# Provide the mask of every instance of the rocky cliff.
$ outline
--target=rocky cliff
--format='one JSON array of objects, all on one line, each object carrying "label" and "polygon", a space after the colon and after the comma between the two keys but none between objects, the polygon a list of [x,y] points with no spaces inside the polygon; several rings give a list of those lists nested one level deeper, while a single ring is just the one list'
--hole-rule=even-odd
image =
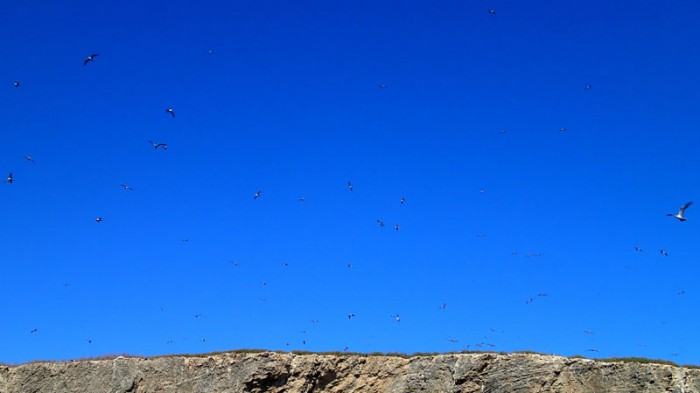
[{"label": "rocky cliff", "polygon": [[657,392],[700,393],[700,370],[669,365],[634,362],[610,362],[532,354],[471,353],[405,357],[385,355],[333,354],[299,354],[268,352],[233,352],[196,356],[173,356],[152,358],[122,357],[111,359],[33,363],[16,366],[0,366],[0,393],[38,393],[61,392],[89,393],[204,392],[414,392],[596,392],[622,392],[626,393]]}]

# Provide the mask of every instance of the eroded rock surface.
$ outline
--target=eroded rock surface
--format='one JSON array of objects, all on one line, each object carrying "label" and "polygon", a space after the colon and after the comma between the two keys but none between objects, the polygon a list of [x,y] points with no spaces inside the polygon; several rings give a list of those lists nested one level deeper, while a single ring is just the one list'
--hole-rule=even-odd
[{"label": "eroded rock surface", "polygon": [[124,357],[106,360],[87,360],[50,363],[34,363],[10,367],[0,366],[0,393],[47,393],[51,392],[92,393],[278,392],[369,392],[373,393],[444,392],[485,393],[489,392],[528,393],[532,392],[583,393],[700,393],[700,370],[659,364],[627,362],[603,362],[586,359],[530,354],[465,353],[415,357],[320,354],[299,354],[268,352],[251,353],[232,352],[205,356],[179,356],[152,358]]}]

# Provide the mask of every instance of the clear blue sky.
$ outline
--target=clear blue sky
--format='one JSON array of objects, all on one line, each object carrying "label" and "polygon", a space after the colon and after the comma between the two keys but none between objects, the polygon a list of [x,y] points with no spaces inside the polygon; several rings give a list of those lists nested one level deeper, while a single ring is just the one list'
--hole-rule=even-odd
[{"label": "clear blue sky", "polygon": [[[695,173],[700,163],[699,2],[684,0],[623,2],[423,1],[232,1],[6,1],[0,2],[0,133],[0,175],[13,172],[14,182],[0,184],[0,301],[3,305],[0,344],[0,362],[74,358],[124,353],[150,355],[255,348],[272,350],[422,352],[470,350],[530,351],[595,357],[636,356],[667,359],[684,364],[700,364],[699,206],[690,206],[685,223],[666,216],[700,195]],[[148,140],[169,144],[167,150],[154,150]],[[100,54],[83,67],[85,57]]]}]

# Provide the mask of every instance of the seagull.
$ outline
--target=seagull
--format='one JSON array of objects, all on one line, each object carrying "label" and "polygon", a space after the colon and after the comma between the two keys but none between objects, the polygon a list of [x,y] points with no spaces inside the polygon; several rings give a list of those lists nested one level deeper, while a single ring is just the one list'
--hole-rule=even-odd
[{"label": "seagull", "polygon": [[10,184],[14,182],[14,179],[13,174],[14,173],[10,172],[7,177],[5,181],[5,183],[10,183]]},{"label": "seagull", "polygon": [[14,81],[13,84],[14,87],[17,88],[21,86],[19,85],[21,85],[19,81]]},{"label": "seagull", "polygon": [[568,129],[563,127],[559,129],[559,132],[562,133],[568,131],[566,130]]},{"label": "seagull", "polygon": [[350,191],[353,191],[353,186],[351,182],[348,182],[348,187]]},{"label": "seagull", "polygon": [[439,308],[441,310],[445,310],[447,305],[447,303],[444,303],[440,305]]},{"label": "seagull", "polygon": [[133,188],[131,187],[127,184],[121,184],[120,186],[126,191],[133,191]]},{"label": "seagull", "polygon": [[316,320],[311,320],[309,321],[313,324],[316,324],[320,321]]},{"label": "seagull", "polygon": [[91,54],[91,55],[87,57],[84,61],[84,66],[85,66],[90,62],[94,61],[94,58],[98,56],[98,54]]},{"label": "seagull", "polygon": [[26,155],[24,156],[25,160],[32,162],[34,165],[35,163],[35,162],[32,156]]},{"label": "seagull", "polygon": [[196,318],[197,318],[201,317],[201,313],[198,313],[193,316]]},{"label": "seagull", "polygon": [[378,86],[379,88],[384,89],[388,88],[388,85],[387,85],[383,83],[379,83]]},{"label": "seagull", "polygon": [[400,322],[400,315],[398,314],[394,315],[391,315],[391,318],[395,319],[398,322]]},{"label": "seagull", "polygon": [[175,117],[175,113],[173,109],[171,108],[167,108],[166,111],[168,113],[173,117]]},{"label": "seagull", "polygon": [[684,217],[684,213],[687,208],[692,205],[693,201],[688,201],[685,205],[681,206],[677,214],[668,213],[667,216],[670,216],[675,218],[682,222],[688,220]]},{"label": "seagull", "polygon": [[643,252],[643,249],[640,247],[636,246],[632,249],[634,249],[634,251],[641,252]]},{"label": "seagull", "polygon": [[590,90],[592,89],[592,85],[588,84],[585,86],[585,90]]},{"label": "seagull", "polygon": [[533,302],[534,300],[534,298],[530,298],[526,300],[526,304],[529,304]]},{"label": "seagull", "polygon": [[397,232],[399,229],[399,225],[397,224],[395,224],[394,228]]},{"label": "seagull", "polygon": [[669,255],[667,251],[663,250],[659,250],[660,254],[665,255],[663,256],[667,256]]},{"label": "seagull", "polygon": [[450,343],[456,343],[460,341],[456,339],[448,339],[448,341],[452,342]]},{"label": "seagull", "polygon": [[347,268],[351,269],[352,268],[352,264],[350,263],[348,263],[347,266]]},{"label": "seagull", "polygon": [[163,149],[163,150],[167,150],[167,146],[168,147],[166,143],[157,143],[149,140],[148,142],[153,146],[156,151],[159,147]]},{"label": "seagull", "polygon": [[585,351],[592,352],[600,352],[596,349],[588,349]]},{"label": "seagull", "polygon": [[405,199],[403,196],[400,200],[400,203],[403,205],[405,203]]},{"label": "seagull", "polygon": [[351,313],[347,315],[348,319],[350,319],[356,316],[355,314]]},{"label": "seagull", "polygon": [[497,12],[493,9],[489,9],[488,12],[490,15],[495,15],[496,13]]},{"label": "seagull", "polygon": [[30,332],[30,333],[34,333],[38,332],[38,329],[37,328],[33,328]]},{"label": "seagull", "polygon": [[254,195],[253,198],[254,200],[258,199],[261,195],[261,191],[257,191]]},{"label": "seagull", "polygon": [[549,295],[546,293],[540,293],[536,296],[543,297],[545,297]]},{"label": "seagull", "polygon": [[102,217],[98,217],[94,220],[98,223],[99,223],[103,222],[103,218]]},{"label": "seagull", "polygon": [[304,202],[306,201],[305,197],[302,197],[298,199],[298,202]]},{"label": "seagull", "polygon": [[230,263],[235,267],[236,267],[240,266],[239,262],[235,261],[231,261]]},{"label": "seagull", "polygon": [[382,220],[378,219],[376,220],[380,227],[384,227],[385,225],[385,224]]}]

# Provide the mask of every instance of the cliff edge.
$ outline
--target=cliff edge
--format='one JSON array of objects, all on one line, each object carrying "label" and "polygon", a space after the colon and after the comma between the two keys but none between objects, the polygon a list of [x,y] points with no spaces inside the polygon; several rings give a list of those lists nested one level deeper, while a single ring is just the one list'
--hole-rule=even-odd
[{"label": "cliff edge", "polygon": [[408,356],[345,354],[301,354],[270,352],[230,352],[192,356],[172,356],[149,358],[129,357],[61,362],[39,362],[13,366],[0,366],[0,393],[37,393],[60,392],[90,393],[251,392],[365,392],[377,393],[442,392],[555,392],[628,393],[655,392],[700,393],[700,369],[639,362],[614,362],[534,354],[516,353],[512,354],[478,353]]}]

